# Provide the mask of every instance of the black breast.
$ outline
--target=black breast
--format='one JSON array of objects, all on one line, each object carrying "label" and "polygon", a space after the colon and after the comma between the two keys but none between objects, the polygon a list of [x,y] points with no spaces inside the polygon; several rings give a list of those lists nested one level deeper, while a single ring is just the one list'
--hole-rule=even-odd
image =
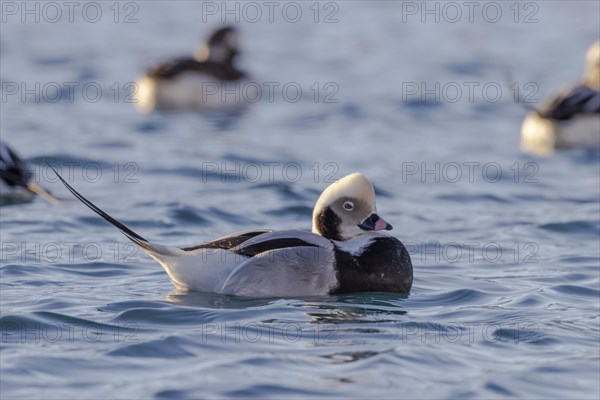
[{"label": "black breast", "polygon": [[336,248],[336,266],[339,285],[331,294],[366,292],[382,292],[409,293],[413,283],[413,270],[410,256],[404,245],[398,239],[391,237],[376,237],[360,255],[355,256]]},{"label": "black breast", "polygon": [[232,81],[244,78],[245,74],[241,71],[235,68],[232,62],[218,63],[208,61],[200,62],[192,58],[181,58],[162,65],[152,70],[148,71],[148,76],[160,79],[174,79],[181,74],[187,72],[193,72],[202,73],[222,81]]}]

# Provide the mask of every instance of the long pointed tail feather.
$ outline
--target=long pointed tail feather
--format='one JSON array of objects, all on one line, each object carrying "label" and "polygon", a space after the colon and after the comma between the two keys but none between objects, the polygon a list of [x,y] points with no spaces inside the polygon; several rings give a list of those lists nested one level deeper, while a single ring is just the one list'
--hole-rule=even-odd
[{"label": "long pointed tail feather", "polygon": [[64,180],[62,176],[49,164],[47,165],[52,169],[59,179],[72,194],[84,204],[104,219],[120,230],[126,237],[144,249],[154,252],[155,250],[149,243],[148,241],[120,222],[102,210],[78,192]]}]

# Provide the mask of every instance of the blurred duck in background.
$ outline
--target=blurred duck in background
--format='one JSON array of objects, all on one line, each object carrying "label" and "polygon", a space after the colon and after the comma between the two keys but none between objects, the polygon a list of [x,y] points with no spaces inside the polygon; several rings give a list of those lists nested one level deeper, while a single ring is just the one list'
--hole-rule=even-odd
[{"label": "blurred duck in background", "polygon": [[521,150],[536,155],[547,155],[560,148],[575,148],[595,150],[600,150],[600,41],[593,44],[587,53],[587,65],[583,81],[579,85],[567,89],[560,93],[541,109],[532,111],[526,116],[521,128]]},{"label": "blurred duck in background", "polygon": [[36,194],[55,206],[60,201],[33,181],[33,174],[28,170],[25,162],[4,142],[0,142],[0,204],[4,205],[28,202],[32,200]]},{"label": "blurred duck in background", "polygon": [[246,74],[235,67],[235,61],[239,52],[237,31],[231,27],[224,27],[215,31],[206,42],[197,47],[193,57],[176,59],[150,70],[137,82],[136,105],[142,111],[149,112],[156,109],[171,110],[185,110],[216,111],[243,106],[245,98],[252,98],[253,94],[243,93],[244,85],[247,80]]}]

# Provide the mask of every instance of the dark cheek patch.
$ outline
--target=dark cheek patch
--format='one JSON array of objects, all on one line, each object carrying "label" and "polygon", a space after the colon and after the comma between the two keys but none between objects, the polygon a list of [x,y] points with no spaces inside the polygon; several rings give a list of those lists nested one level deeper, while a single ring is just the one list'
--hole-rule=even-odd
[{"label": "dark cheek patch", "polygon": [[317,225],[318,229],[322,236],[328,239],[333,240],[341,241],[342,239],[339,232],[339,227],[341,220],[330,207],[326,207],[317,217]]}]

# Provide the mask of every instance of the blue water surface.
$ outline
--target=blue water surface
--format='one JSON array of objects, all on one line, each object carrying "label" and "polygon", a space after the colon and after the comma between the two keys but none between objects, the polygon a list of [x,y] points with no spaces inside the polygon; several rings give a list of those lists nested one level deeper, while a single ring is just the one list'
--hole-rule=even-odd
[{"label": "blue water surface", "polygon": [[371,1],[297,2],[302,14],[296,23],[282,2],[270,21],[267,8],[255,23],[255,13],[239,4],[240,64],[265,91],[257,101],[236,114],[139,113],[130,102],[130,86],[146,68],[168,58],[188,54],[199,39],[221,24],[220,2],[140,1],[119,4],[117,16],[112,2],[98,2],[103,15],[95,23],[77,7],[71,23],[66,13],[54,23],[50,14],[22,19],[19,7],[4,12],[0,38],[2,94],[0,133],[29,163],[40,184],[62,198],[71,197],[47,168],[46,160],[58,166],[77,189],[141,235],[160,244],[189,245],[248,228],[310,228],[312,208],[320,192],[332,181],[357,170],[367,175],[377,188],[379,213],[396,228],[391,232],[405,243],[413,258],[415,281],[410,295],[367,293],[314,298],[254,299],[176,291],[159,265],[74,199],[54,208],[40,200],[1,207],[0,330],[0,395],[1,399],[266,398],[560,398],[597,399],[600,394],[600,273],[600,156],[571,150],[540,159],[519,152],[519,126],[528,108],[517,102],[507,80],[514,80],[522,94],[540,102],[582,75],[585,50],[600,35],[598,1],[498,2],[499,18],[481,3],[469,21],[469,9],[457,2],[462,18],[439,2],[425,2],[439,16],[423,13],[424,2]]}]

